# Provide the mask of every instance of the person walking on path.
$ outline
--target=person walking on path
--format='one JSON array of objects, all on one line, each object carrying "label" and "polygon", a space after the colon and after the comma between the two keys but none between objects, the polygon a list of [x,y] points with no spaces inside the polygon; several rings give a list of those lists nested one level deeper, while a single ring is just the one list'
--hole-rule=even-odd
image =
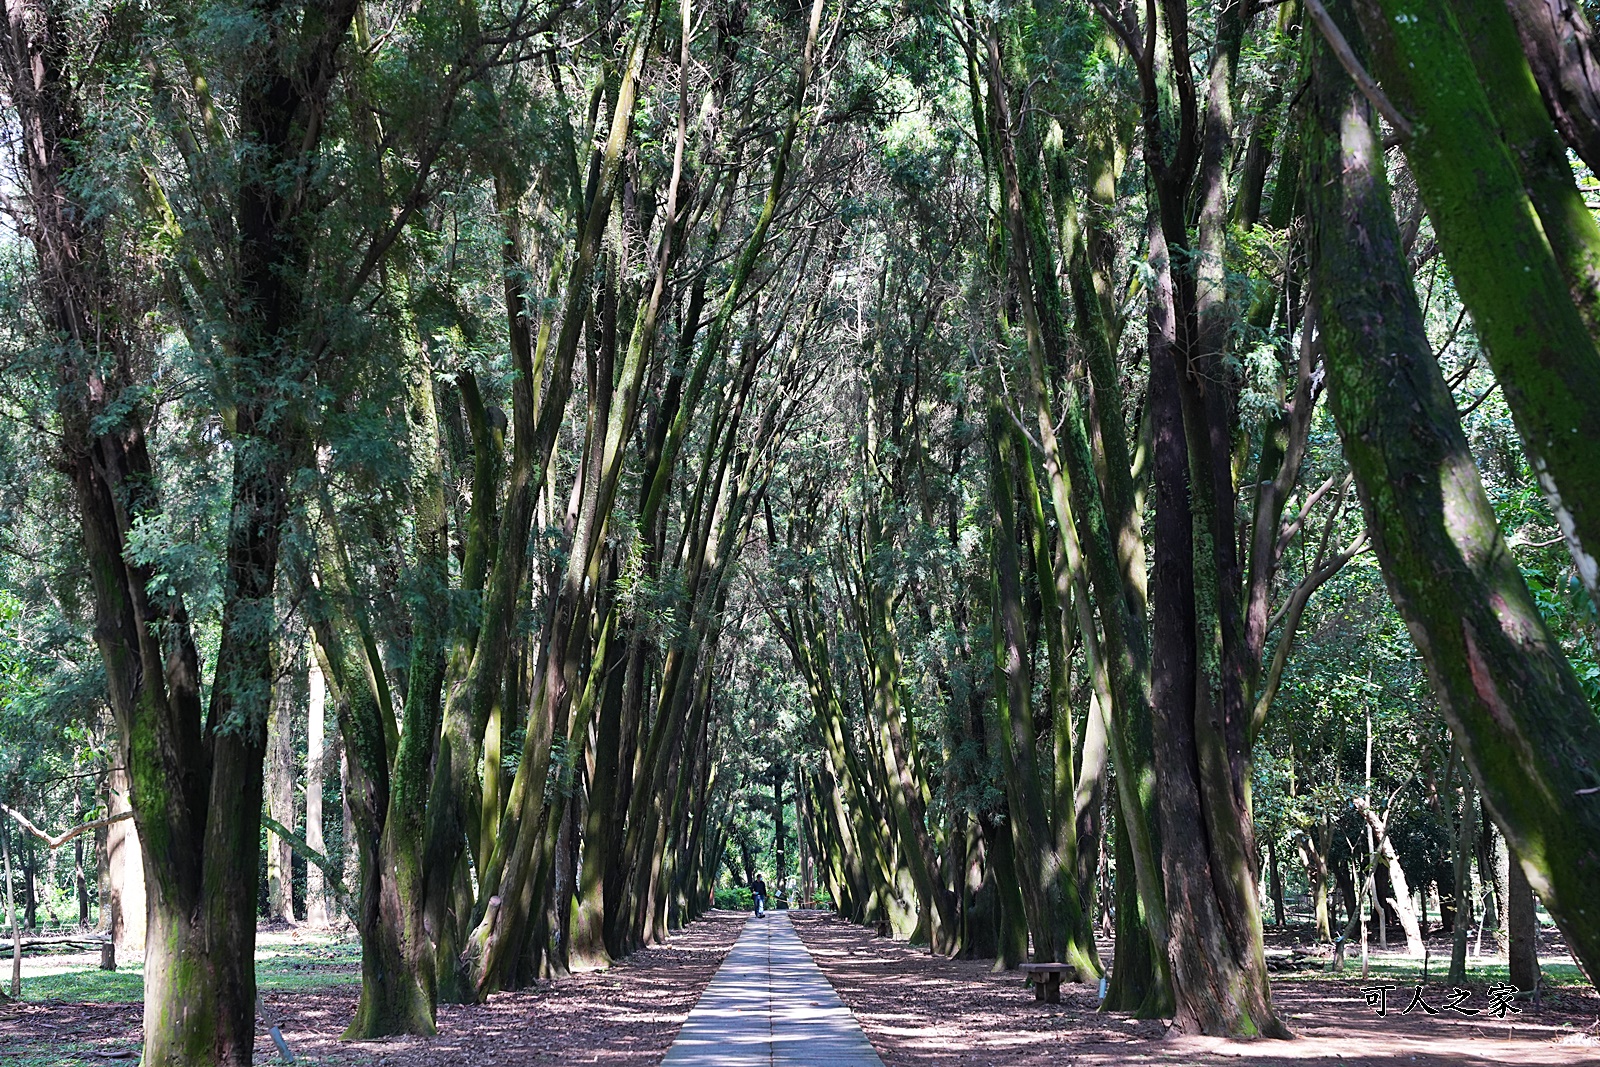
[{"label": "person walking on path", "polygon": [[767,888],[761,875],[757,874],[749,886],[754,900],[755,912],[757,916],[764,916]]}]

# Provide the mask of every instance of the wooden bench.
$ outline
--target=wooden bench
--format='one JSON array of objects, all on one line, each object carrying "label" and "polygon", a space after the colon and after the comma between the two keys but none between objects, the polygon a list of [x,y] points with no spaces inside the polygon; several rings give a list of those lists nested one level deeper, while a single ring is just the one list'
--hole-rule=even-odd
[{"label": "wooden bench", "polygon": [[1034,986],[1035,1000],[1047,1003],[1060,1003],[1060,988],[1063,978],[1073,982],[1078,981],[1078,973],[1073,965],[1061,963],[1029,963],[1020,966],[1028,982]]}]

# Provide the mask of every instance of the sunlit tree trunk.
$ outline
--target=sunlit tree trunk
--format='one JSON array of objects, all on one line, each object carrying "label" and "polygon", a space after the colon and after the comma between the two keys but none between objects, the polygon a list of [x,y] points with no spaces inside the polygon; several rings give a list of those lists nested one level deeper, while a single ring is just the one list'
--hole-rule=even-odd
[{"label": "sunlit tree trunk", "polygon": [[[326,854],[323,813],[327,763],[325,708],[326,691],[322,669],[313,654],[303,653],[308,661],[307,679],[308,685],[307,752],[305,837],[307,844],[315,851]],[[330,919],[327,904],[326,875],[315,863],[308,863],[306,875],[306,923],[315,929],[328,927]]]},{"label": "sunlit tree trunk", "polygon": [[[1537,90],[1525,61],[1483,70],[1476,67],[1456,12],[1472,12],[1474,41],[1481,49],[1503,58],[1511,21],[1503,5],[1495,4],[1492,22],[1475,21],[1490,10],[1486,0],[1437,4],[1415,12],[1399,0],[1359,0],[1354,7],[1371,48],[1371,66],[1393,103],[1416,129],[1405,143],[1406,156],[1464,304],[1470,310],[1540,486],[1560,526],[1581,578],[1593,597],[1600,594],[1600,401],[1600,352],[1574,292],[1592,293],[1594,221],[1578,199],[1569,173],[1540,178],[1566,188],[1542,191],[1513,156],[1532,109],[1538,109]],[[1493,77],[1493,101],[1480,85]],[[1593,295],[1581,298],[1592,311]]]},{"label": "sunlit tree trunk", "polygon": [[[280,671],[273,684],[272,707],[268,725],[267,814],[277,822],[292,829],[297,825],[294,797],[294,787],[297,768],[294,756],[294,686],[292,676],[286,671]],[[295,918],[292,895],[292,852],[289,842],[269,831],[267,838],[268,920],[292,922]]]}]

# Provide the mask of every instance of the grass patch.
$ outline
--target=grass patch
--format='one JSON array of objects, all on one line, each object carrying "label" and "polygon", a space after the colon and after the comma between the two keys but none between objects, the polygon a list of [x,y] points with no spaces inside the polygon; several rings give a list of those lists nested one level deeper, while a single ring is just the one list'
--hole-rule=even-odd
[{"label": "grass patch", "polygon": [[[255,957],[258,988],[265,992],[303,992],[334,987],[360,985],[360,949],[357,940],[313,935],[294,940],[278,933],[260,936]],[[140,1002],[143,998],[142,963],[131,963],[114,972],[103,971],[80,955],[76,958],[43,956],[24,960],[23,999],[30,1001],[60,1000],[72,1003],[107,1003]],[[9,1060],[5,1067],[25,1067],[26,1061]]]},{"label": "grass patch", "polygon": [[39,1041],[21,1045],[17,1050],[8,1052],[5,1056],[6,1067],[60,1067],[65,1063],[78,1062],[97,1063],[135,1063],[137,1060],[107,1059],[98,1055],[101,1047],[85,1042],[59,1041]]},{"label": "grass patch", "polygon": [[311,942],[284,942],[258,946],[256,957],[257,986],[265,991],[306,991],[316,989],[360,984],[360,942],[349,940],[322,940]]},{"label": "grass patch", "polygon": [[143,996],[142,967],[136,966],[114,972],[101,971],[96,967],[66,969],[35,976],[25,976],[22,990],[24,1001],[59,1000],[74,1003],[109,1003],[141,1001]]},{"label": "grass patch", "polygon": [[[1344,972],[1334,972],[1330,965],[1325,969],[1309,969],[1291,973],[1273,975],[1274,980],[1342,979],[1358,983],[1376,980],[1412,984],[1423,982],[1423,961],[1419,959],[1374,959],[1369,962],[1367,979],[1362,978],[1359,958],[1346,957]],[[1589,984],[1579,967],[1573,963],[1541,963],[1542,988],[1587,988]],[[1466,970],[1467,983],[1490,985],[1509,982],[1509,969],[1507,964],[1479,963],[1469,965]],[[1430,957],[1427,966],[1427,982],[1431,984],[1444,983],[1449,970],[1449,957]]]}]

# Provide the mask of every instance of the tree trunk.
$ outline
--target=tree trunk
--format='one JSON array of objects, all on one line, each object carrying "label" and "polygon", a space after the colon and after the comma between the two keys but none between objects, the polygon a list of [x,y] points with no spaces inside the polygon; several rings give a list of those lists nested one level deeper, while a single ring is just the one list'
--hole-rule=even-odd
[{"label": "tree trunk", "polygon": [[1457,922],[1453,934],[1451,960],[1447,981],[1452,985],[1463,985],[1466,980],[1466,962],[1468,941],[1472,930],[1474,896],[1471,890],[1471,863],[1476,850],[1478,827],[1478,803],[1469,780],[1462,785],[1464,793],[1460,818],[1456,834],[1453,867],[1457,888]]},{"label": "tree trunk", "polygon": [[[1394,845],[1387,831],[1388,816],[1380,818],[1363,797],[1355,800],[1355,806],[1365,819],[1378,843],[1374,862],[1387,876],[1392,893],[1380,895],[1376,903],[1392,910],[1405,935],[1407,955],[1420,958],[1424,952],[1423,940],[1408,881]],[[1386,926],[1383,936],[1386,947]]]},{"label": "tree trunk", "polygon": [[[1006,238],[1006,262],[1027,342],[1027,411],[1038,425],[1053,514],[1065,547],[1065,570],[1056,567],[1031,456],[1010,442],[1009,414],[991,413],[991,435],[997,450],[991,475],[1001,522],[994,536],[999,579],[995,618],[1006,617],[1006,665],[996,676],[996,700],[1000,713],[998,737],[1012,815],[1012,843],[1037,959],[1074,963],[1085,978],[1099,973],[1091,926],[1077,878],[1077,813],[1073,808],[1075,761],[1070,718],[1069,655],[1062,591],[1070,595],[1071,570],[1081,567],[1065,466],[1056,436],[1046,365],[1062,318],[1054,271],[1032,262],[1043,250],[1029,248],[1042,231],[1042,207],[1031,123],[1023,122],[1016,137],[999,23],[990,23],[987,35],[988,121],[997,162]],[[1019,528],[1037,584],[1040,617],[1046,645],[1044,707],[1052,725],[1054,766],[1048,795],[1040,788],[1031,703],[1032,645],[1020,626],[1022,575],[1016,563]],[[1012,503],[1012,487],[1012,482],[1022,495]]]},{"label": "tree trunk", "polygon": [[[142,952],[145,944],[146,922],[145,876],[136,820],[123,820],[109,825],[104,829],[103,848],[104,877],[100,898],[100,927],[111,939],[119,952]],[[113,765],[107,776],[103,800],[109,817],[131,811],[128,793],[129,787],[125,755],[113,749]]]},{"label": "tree trunk", "polygon": [[1031,459],[1019,444],[999,396],[992,396],[989,425],[992,451],[991,482],[995,516],[992,538],[994,565],[993,595],[996,735],[1007,795],[1012,853],[1037,961],[1071,963],[1085,979],[1100,973],[1092,932],[1077,895],[1075,856],[1058,853],[1041,785],[1042,780],[1035,751],[1037,734],[1032,709],[1033,669],[1023,605],[1023,581],[1018,544],[1021,509],[1012,493],[1019,482],[1030,484]]},{"label": "tree trunk", "polygon": [[1276,850],[1276,835],[1268,833],[1267,842],[1267,858],[1269,873],[1269,889],[1274,910],[1274,925],[1282,930],[1286,925],[1284,898],[1284,888]]},{"label": "tree trunk", "polygon": [[1508,5],[1544,102],[1565,142],[1595,171],[1600,171],[1600,61],[1592,28],[1580,5],[1573,0],[1510,0]]},{"label": "tree trunk", "polygon": [[[798,835],[799,857],[800,907],[811,908],[815,897],[815,878],[816,850],[813,837],[804,834]],[[813,825],[814,817],[810,810],[809,799],[803,787],[802,772],[798,764],[795,768],[795,800],[798,819],[802,826],[809,827]]]},{"label": "tree trunk", "polygon": [[18,834],[21,845],[21,865],[23,897],[23,928],[29,932],[36,931],[38,926],[38,896],[36,882],[36,862],[34,846],[31,837],[23,832]]},{"label": "tree trunk", "polygon": [[1204,622],[1208,635],[1219,605],[1197,603],[1201,575],[1212,592],[1228,580],[1209,551],[1215,499],[1211,463],[1190,453],[1203,437],[1208,452],[1213,448],[1192,402],[1183,398],[1189,371],[1186,352],[1176,343],[1178,303],[1162,226],[1151,225],[1151,252],[1159,280],[1152,290],[1150,415],[1155,424],[1155,566],[1152,584],[1155,616],[1152,698],[1162,870],[1170,932],[1167,950],[1176,1001],[1176,1022],[1187,1031],[1208,1034],[1287,1036],[1271,1004],[1255,892],[1255,869],[1243,839],[1234,757],[1245,727],[1237,706],[1202,673],[1201,651],[1213,668],[1222,668],[1211,647],[1197,645],[1197,626]]},{"label": "tree trunk", "polygon": [[[357,838],[361,873],[358,925],[362,943],[363,977],[361,997],[345,1038],[435,1033],[436,1005],[440,992],[440,944],[449,944],[452,927],[438,920],[430,929],[425,837],[430,806],[438,799],[429,795],[429,763],[438,755],[445,664],[443,627],[432,606],[424,602],[412,611],[412,636],[401,728],[395,737],[393,708],[383,685],[384,667],[367,641],[364,665],[353,641],[348,658],[331,626],[318,635],[327,656],[324,679],[338,699],[340,730],[350,757],[348,801]],[[408,411],[409,488],[415,503],[414,546],[418,579],[425,589],[440,590],[447,586],[445,514],[440,440],[432,368],[420,344],[410,350]]]},{"label": "tree trunk", "polygon": [[1110,808],[1116,821],[1114,840],[1115,870],[1112,894],[1115,904],[1115,929],[1112,969],[1103,1006],[1105,1011],[1127,1011],[1141,1018],[1163,1018],[1171,1015],[1172,1008],[1171,984],[1165,977],[1163,947],[1155,945],[1142,913],[1143,903],[1136,873],[1133,848],[1126,830],[1122,807],[1112,803]]},{"label": "tree trunk", "polygon": [[14,881],[10,843],[11,827],[9,822],[0,826],[0,853],[2,853],[5,882],[5,902],[12,943],[12,973],[9,988],[11,999],[21,998],[21,977],[22,943],[17,918],[13,887]]},{"label": "tree trunk", "polygon": [[[1407,158],[1462,299],[1469,308],[1541,488],[1560,524],[1580,577],[1592,596],[1600,596],[1600,363],[1600,351],[1568,289],[1583,253],[1578,244],[1566,245],[1567,227],[1583,221],[1569,210],[1557,219],[1541,196],[1530,198],[1507,141],[1519,138],[1516,128],[1503,133],[1494,105],[1482,87],[1468,47],[1450,3],[1428,5],[1424,14],[1414,14],[1402,0],[1359,0],[1355,6],[1373,54],[1373,68],[1397,107],[1412,118],[1416,132],[1405,145]],[[1535,88],[1524,62],[1519,77],[1498,79],[1492,92],[1501,109],[1520,109]],[[1474,26],[1474,38],[1484,49],[1502,46],[1492,25]],[[1600,926],[1600,906],[1587,906],[1588,921]],[[1504,798],[1490,794],[1491,811],[1505,811]],[[1499,22],[1510,23],[1502,3],[1493,7]],[[1579,202],[1577,208],[1591,231],[1596,224]]]},{"label": "tree trunk", "polygon": [[1329,885],[1330,875],[1327,859],[1327,848],[1331,843],[1330,823],[1325,819],[1316,828],[1320,838],[1314,841],[1310,829],[1304,832],[1298,845],[1305,868],[1312,898],[1317,938],[1319,942],[1326,943],[1332,940],[1331,927],[1332,923],[1329,908]]},{"label": "tree trunk", "polygon": [[775,764],[771,770],[773,793],[774,845],[774,897],[787,899],[786,880],[787,867],[783,785],[786,778],[786,769]]},{"label": "tree trunk", "polygon": [[[606,904],[604,889],[616,854],[621,819],[616,807],[619,785],[622,718],[626,675],[624,659],[632,642],[617,637],[608,643],[603,667],[607,681],[597,721],[593,763],[581,836],[581,859],[570,924],[572,934],[568,949],[568,965],[574,970],[600,969],[612,963],[605,944]],[[622,607],[613,603],[612,612],[620,620]]]},{"label": "tree trunk", "polygon": [[[141,409],[120,409],[135,359],[120,325],[128,310],[105,267],[111,261],[98,216],[82,212],[73,196],[77,146],[89,143],[67,73],[67,13],[46,0],[9,16],[13,31],[2,57],[23,134],[25,185],[50,327],[65,349],[58,400],[65,464],[74,482],[96,609],[95,631],[113,710],[123,741],[148,885],[143,1062],[150,1067],[187,1064],[249,1064],[254,1042],[255,991],[254,950],[264,760],[274,646],[274,593],[288,474],[298,443],[298,407],[285,399],[306,372],[300,335],[308,233],[282,175],[317,146],[305,110],[319,112],[355,3],[333,3],[249,52],[238,77],[240,164],[233,178],[228,307],[224,405],[233,461],[230,517],[222,570],[223,602],[210,709],[202,708],[199,659],[181,599],[151,594],[151,571],[126,552],[134,522],[160,513]],[[294,72],[285,68],[280,47],[295,51]]]},{"label": "tree trunk", "polygon": [[[74,841],[74,879],[78,908],[78,924],[80,928],[89,928],[89,904],[85,866],[85,849],[84,840],[81,836]],[[83,813],[82,790],[75,790],[75,820],[81,823]]]},{"label": "tree trunk", "polygon": [[1498,938],[1503,931],[1506,890],[1504,873],[1498,859],[1504,848],[1504,844],[1486,811],[1480,811],[1478,815],[1479,834],[1477,840],[1476,858],[1479,881],[1485,890],[1483,906],[1485,910],[1484,925]]},{"label": "tree trunk", "polygon": [[[325,685],[321,667],[313,655],[303,653],[308,663],[307,769],[306,778],[306,842],[314,850],[326,854],[323,818],[323,796],[326,773],[325,724]],[[306,921],[314,929],[325,928],[330,924],[324,871],[314,863],[308,863],[306,871]]]},{"label": "tree trunk", "polygon": [[[1568,288],[1573,304],[1594,339],[1600,339],[1600,230],[1576,183],[1565,145],[1555,130],[1536,88],[1506,0],[1449,0],[1461,27],[1462,35],[1529,198],[1539,215],[1540,225]],[[1593,356],[1600,363],[1600,349]]]},{"label": "tree trunk", "polygon": [[[1313,265],[1322,302],[1331,402],[1389,589],[1428,668],[1443,711],[1491,813],[1588,973],[1600,972],[1600,806],[1571,800],[1600,785],[1600,727],[1559,645],[1545,625],[1499,531],[1451,396],[1430,348],[1389,202],[1381,152],[1364,101],[1356,101],[1342,68],[1329,58],[1317,61],[1308,187],[1313,193]],[[1433,182],[1475,181],[1485,173],[1478,163],[1447,163],[1457,148],[1491,151],[1498,141],[1446,124],[1409,150],[1426,197]],[[1514,316],[1542,322],[1547,278],[1531,269],[1495,298],[1516,302]],[[1435,64],[1431,53],[1419,56],[1418,92],[1445,87],[1470,97],[1476,74]],[[1489,224],[1482,205],[1507,202],[1494,190],[1474,186],[1469,205],[1449,218]],[[1573,398],[1597,395],[1535,375],[1568,411]],[[1422,38],[1439,28],[1431,8],[1403,38]],[[1473,259],[1477,266],[1520,263],[1517,253],[1502,251]],[[1390,44],[1380,55],[1380,74],[1405,64]],[[1365,0],[1360,5],[1368,29],[1377,6]],[[1452,259],[1469,306],[1476,304]],[[1436,165],[1458,170],[1458,179],[1437,173]],[[1596,441],[1565,426],[1568,438]],[[1503,383],[1515,371],[1497,365]]]},{"label": "tree trunk", "polygon": [[997,910],[996,923],[998,933],[994,967],[998,971],[1015,969],[1028,960],[1028,929],[1024,903],[1013,855],[1014,846],[1010,830],[1013,821],[1008,819],[985,822],[984,832],[986,850],[992,865]]},{"label": "tree trunk", "polygon": [[[281,825],[293,829],[297,824],[294,796],[296,771],[294,736],[295,689],[289,671],[280,670],[274,681],[272,705],[268,726],[267,814]],[[269,831],[267,835],[267,921],[292,923],[295,918],[292,889],[292,851],[288,841]]]},{"label": "tree trunk", "polygon": [[1535,896],[1519,859],[1513,854],[1508,868],[1506,912],[1507,918],[1509,982],[1522,992],[1532,992],[1540,981],[1540,966],[1538,956],[1538,928]]}]

